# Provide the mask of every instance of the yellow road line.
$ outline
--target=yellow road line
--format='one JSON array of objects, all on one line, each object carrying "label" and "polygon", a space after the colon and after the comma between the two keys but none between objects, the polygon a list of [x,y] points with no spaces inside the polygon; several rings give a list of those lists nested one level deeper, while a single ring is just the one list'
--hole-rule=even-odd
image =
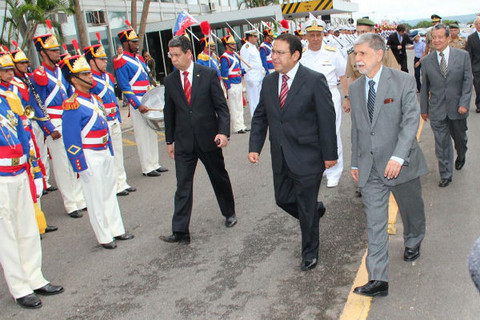
[{"label": "yellow road line", "polygon": [[[122,138],[122,140],[124,145],[135,146],[136,144],[136,142],[128,139],[126,138]],[[159,137],[160,138],[156,141],[160,142],[165,140],[165,136],[163,132],[157,132],[157,134]],[[126,131],[126,133],[132,134],[132,135],[134,134],[133,131]]]},{"label": "yellow road line", "polygon": [[[369,297],[364,296],[353,293],[355,287],[363,285],[368,282],[368,274],[365,263],[367,252],[366,250],[361,263],[356,275],[356,276],[340,318],[340,320],[366,320],[368,317],[373,299]],[[389,217],[388,232],[390,236],[396,234],[396,229],[395,224],[397,219],[398,207],[392,193],[389,199]],[[424,120],[420,119],[419,127],[416,136],[419,141],[424,124]]]}]

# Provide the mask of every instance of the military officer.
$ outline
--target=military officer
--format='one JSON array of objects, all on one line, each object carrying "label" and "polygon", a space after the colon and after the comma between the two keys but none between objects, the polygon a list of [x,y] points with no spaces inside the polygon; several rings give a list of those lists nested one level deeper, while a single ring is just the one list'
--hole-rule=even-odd
[{"label": "military officer", "polygon": [[258,31],[254,30],[250,30],[245,32],[247,42],[242,47],[240,51],[240,55],[244,61],[241,62],[242,67],[246,72],[244,77],[250,112],[252,118],[258,102],[261,88],[261,84],[265,73],[257,46],[256,46],[258,38]]},{"label": "military officer", "polygon": [[450,41],[449,45],[454,48],[461,49],[465,49],[466,47],[466,40],[464,37],[460,37],[459,34],[460,34],[460,30],[459,26],[457,22],[456,22],[449,25],[450,31]]},{"label": "military officer", "polygon": [[100,97],[107,114],[107,120],[113,147],[114,155],[114,168],[116,179],[116,190],[117,196],[124,196],[136,191],[136,188],[131,186],[127,183],[127,177],[124,166],[122,133],[121,128],[121,116],[117,99],[115,95],[113,75],[106,72],[107,62],[107,57],[103,45],[97,44],[84,49],[85,57],[92,70],[93,81],[93,85],[90,91]]},{"label": "military officer", "polygon": [[271,28],[265,28],[263,32],[264,37],[264,41],[260,46],[259,50],[262,63],[263,66],[267,75],[273,72],[274,72],[274,68],[271,55],[272,46],[273,38],[274,40],[273,33],[273,32]]},{"label": "military officer", "polygon": [[[431,16],[431,20],[433,25],[432,27],[430,27],[426,33],[425,38],[426,44],[426,48],[423,56],[422,57],[435,50],[433,47],[432,40],[432,33],[433,27],[434,26],[438,24],[441,23],[441,17],[435,14],[432,14]],[[420,61],[415,64],[415,67],[419,67],[417,66],[420,65]]]},{"label": "military officer", "polygon": [[197,57],[197,63],[215,69],[220,80],[221,78],[219,63],[219,59],[216,53],[216,45],[213,39],[209,37],[205,37],[200,40],[200,45],[202,52],[199,53]]},{"label": "military officer", "polygon": [[83,55],[64,58],[62,65],[62,71],[65,77],[75,87],[75,93],[64,101],[62,106],[64,111],[62,115],[63,125],[63,138],[65,142],[65,150],[73,170],[79,174],[88,208],[89,219],[96,237],[101,246],[107,249],[116,249],[115,240],[129,240],[133,238],[132,234],[125,232],[116,194],[116,181],[114,168],[113,149],[112,142],[106,117],[107,113],[99,97],[90,93],[93,83],[93,79],[90,67]]},{"label": "military officer", "polygon": [[220,70],[223,82],[227,91],[227,102],[229,109],[232,130],[236,133],[241,134],[245,133],[250,130],[245,126],[244,121],[242,90],[242,75],[244,71],[241,67],[240,62],[235,52],[236,48],[236,44],[234,38],[229,34],[221,39],[225,47],[225,51],[220,58]]},{"label": "military officer", "polygon": [[343,169],[342,145],[340,133],[341,117],[342,113],[341,106],[341,98],[337,86],[338,78],[343,88],[347,87],[347,79],[345,75],[345,61],[339,51],[334,47],[327,46],[323,44],[323,36],[325,27],[325,23],[319,19],[310,19],[306,24],[305,30],[307,35],[308,43],[308,49],[302,55],[300,62],[303,65],[313,70],[321,73],[325,76],[328,83],[335,109],[336,117],[336,127],[337,145],[338,161],[334,166],[325,170],[327,181],[327,187],[335,187],[338,185]]},{"label": "military officer", "polygon": [[[81,211],[85,209],[85,202],[82,192],[80,183],[68,162],[65,151],[64,143],[61,135],[62,127],[62,103],[68,96],[72,94],[72,89],[68,83],[64,78],[58,65],[60,52],[57,40],[53,33],[40,35],[33,38],[34,44],[42,59],[42,65],[34,71],[32,79],[32,84],[35,91],[38,95],[43,103],[49,120],[45,121],[37,121],[45,136],[47,144],[52,160],[53,170],[56,182],[62,196],[65,208],[69,216],[73,218],[79,218],[84,215]],[[45,150],[39,149],[45,164],[47,157]],[[44,138],[36,132],[38,141],[40,141]]]},{"label": "military officer", "polygon": [[137,149],[143,175],[150,177],[160,176],[161,173],[169,170],[159,165],[158,137],[156,132],[151,128],[147,124],[142,117],[141,113],[147,113],[149,108],[141,103],[141,98],[148,90],[150,84],[148,74],[148,69],[142,57],[138,55],[139,39],[135,31],[131,28],[119,32],[118,36],[123,46],[123,54],[114,60],[114,66],[118,83],[123,93],[125,99],[130,103],[132,120],[135,134]]}]

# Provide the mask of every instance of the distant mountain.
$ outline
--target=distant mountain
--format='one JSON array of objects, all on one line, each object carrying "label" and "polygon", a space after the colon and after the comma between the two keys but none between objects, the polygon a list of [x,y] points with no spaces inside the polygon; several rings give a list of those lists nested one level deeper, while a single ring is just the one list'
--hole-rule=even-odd
[{"label": "distant mountain", "polygon": [[[471,14],[467,15],[451,16],[446,17],[442,17],[443,20],[452,20],[457,21],[460,23],[467,23],[472,22],[475,18],[476,14]],[[406,20],[399,21],[402,23],[407,23],[413,26],[417,24],[417,23],[421,21],[430,20],[428,16],[424,19]]]}]

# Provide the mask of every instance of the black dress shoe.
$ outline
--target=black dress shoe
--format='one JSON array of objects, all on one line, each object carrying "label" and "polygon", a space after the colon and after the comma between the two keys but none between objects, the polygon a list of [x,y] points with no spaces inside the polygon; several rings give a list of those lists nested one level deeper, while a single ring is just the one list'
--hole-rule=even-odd
[{"label": "black dress shoe", "polygon": [[318,203],[317,201],[317,211],[319,215],[319,218],[322,218],[324,215],[326,211],[326,207],[325,209],[323,202],[319,201]]},{"label": "black dress shoe", "polygon": [[44,190],[43,189],[42,195],[47,195],[48,193],[48,191]]},{"label": "black dress shoe", "polygon": [[42,305],[42,303],[40,299],[33,293],[31,294],[30,294],[20,298],[18,298],[15,300],[17,304],[18,304],[22,307],[32,309],[40,308]]},{"label": "black dress shoe", "polygon": [[302,260],[301,270],[304,271],[310,270],[316,267],[317,263],[317,259],[315,258],[311,259],[306,259]]},{"label": "black dress shoe", "polygon": [[80,211],[87,211],[87,207],[83,207],[85,208],[80,209]]},{"label": "black dress shoe", "polygon": [[117,247],[116,243],[114,242],[116,241],[112,241],[112,242],[101,244],[102,247],[106,249],[116,249]]},{"label": "black dress shoe", "polygon": [[245,128],[244,131],[247,132],[251,131],[251,129],[249,128]]},{"label": "black dress shoe", "polygon": [[367,296],[371,297],[378,296],[387,296],[388,294],[388,282],[384,281],[371,280],[366,284],[362,286],[358,287],[355,288],[353,292],[358,294]]},{"label": "black dress shoe", "polygon": [[154,171],[156,171],[160,173],[167,172],[169,171],[169,169],[161,166]]},{"label": "black dress shoe", "polygon": [[408,262],[416,260],[420,255],[420,246],[416,246],[418,247],[412,248],[405,247],[404,256],[404,261],[406,261]]},{"label": "black dress shoe", "polygon": [[172,235],[168,236],[160,236],[160,239],[166,242],[170,243],[174,243],[178,242],[188,244],[190,244],[191,238],[190,240],[190,235],[187,233],[173,233]]},{"label": "black dress shoe", "polygon": [[160,173],[155,170],[150,171],[152,172],[146,173],[148,174],[143,173],[144,176],[152,177],[156,177],[161,175]]},{"label": "black dress shoe", "polygon": [[476,109],[476,113],[480,113],[480,109]]},{"label": "black dress shoe", "polygon": [[455,162],[455,169],[457,170],[461,170],[463,167],[465,163],[465,158],[461,160],[458,157]]},{"label": "black dress shoe", "polygon": [[130,233],[127,232],[121,235],[113,237],[117,240],[130,240],[134,238],[134,235]]},{"label": "black dress shoe", "polygon": [[355,192],[356,197],[362,197],[362,194],[360,188],[357,188],[357,190]]},{"label": "black dress shoe", "polygon": [[237,223],[237,219],[235,214],[233,214],[233,215],[227,218],[226,217],[225,226],[228,227],[232,227]]},{"label": "black dress shoe", "polygon": [[33,291],[37,294],[44,295],[55,295],[64,292],[64,288],[61,286],[59,286],[53,285],[49,283],[44,286],[38,289],[37,289]]},{"label": "black dress shoe", "polygon": [[138,190],[134,187],[130,187],[126,189],[126,191],[131,192],[135,192]]},{"label": "black dress shoe", "polygon": [[449,179],[441,179],[438,185],[440,187],[445,187],[449,185],[452,180],[451,178]]},{"label": "black dress shoe", "polygon": [[58,227],[52,225],[48,225],[45,230],[46,234],[48,232],[53,232],[58,230]]},{"label": "black dress shoe", "polygon": [[72,218],[81,218],[83,215],[83,213],[78,210],[76,210],[67,214]]},{"label": "black dress shoe", "polygon": [[46,191],[50,192],[58,190],[58,188],[54,186],[51,186],[47,188]]},{"label": "black dress shoe", "polygon": [[116,195],[119,196],[125,196],[129,195],[129,192],[127,190],[123,190],[123,191],[117,193]]},{"label": "black dress shoe", "polygon": [[234,133],[241,134],[245,134],[247,131],[243,129],[237,131]]}]

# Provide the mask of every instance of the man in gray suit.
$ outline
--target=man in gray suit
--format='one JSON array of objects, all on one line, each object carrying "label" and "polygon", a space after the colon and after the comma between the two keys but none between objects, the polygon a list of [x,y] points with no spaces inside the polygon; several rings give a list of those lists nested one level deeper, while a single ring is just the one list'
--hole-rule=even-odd
[{"label": "man in gray suit", "polygon": [[472,90],[472,72],[470,58],[467,52],[463,50],[449,47],[450,33],[449,28],[443,24],[438,24],[433,27],[432,34],[432,43],[435,50],[422,59],[421,67],[422,75],[422,83],[420,104],[421,108],[421,115],[424,120],[430,119],[430,124],[434,134],[435,142],[435,152],[437,157],[440,174],[439,187],[447,187],[452,180],[453,166],[453,149],[450,136],[454,140],[457,157],[455,164],[455,170],[461,170],[465,162],[465,157],[467,149],[467,120]]},{"label": "man in gray suit", "polygon": [[420,176],[428,172],[424,157],[415,137],[420,119],[420,110],[417,102],[415,78],[407,74],[381,65],[386,48],[383,38],[376,34],[364,34],[357,39],[354,46],[356,65],[363,76],[350,85],[352,128],[351,138],[352,142],[352,164],[351,174],[360,187],[367,218],[368,240],[368,252],[366,263],[369,279],[369,283],[354,289],[355,293],[368,296],[388,296],[388,236],[387,231],[389,194],[392,192],[399,207],[404,227],[404,261],[413,261],[420,256],[420,245],[425,233],[425,217],[420,180]]}]

